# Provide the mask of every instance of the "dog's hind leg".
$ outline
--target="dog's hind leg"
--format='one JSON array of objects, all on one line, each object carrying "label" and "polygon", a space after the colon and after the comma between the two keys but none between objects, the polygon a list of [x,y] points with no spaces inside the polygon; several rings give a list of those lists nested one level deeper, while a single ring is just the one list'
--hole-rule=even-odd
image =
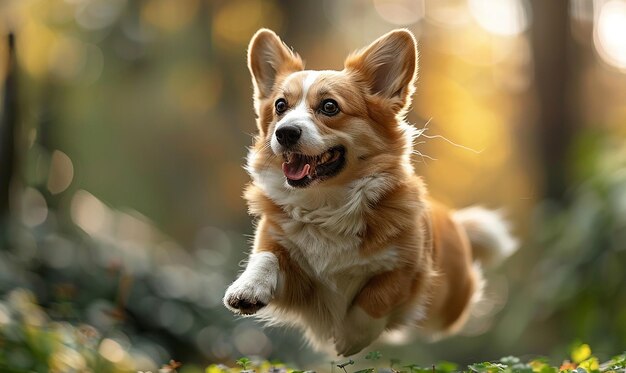
[{"label": "dog's hind leg", "polygon": [[355,354],[377,339],[387,326],[390,317],[394,310],[411,299],[414,277],[410,275],[411,271],[398,269],[372,276],[357,296],[348,311],[344,321],[335,335],[335,344],[338,354],[348,356]]},{"label": "dog's hind leg", "polygon": [[358,305],[353,305],[349,310],[342,324],[335,334],[335,347],[338,355],[349,356],[356,354],[376,340],[384,330],[388,320],[387,316],[375,318],[370,315],[362,308]]}]

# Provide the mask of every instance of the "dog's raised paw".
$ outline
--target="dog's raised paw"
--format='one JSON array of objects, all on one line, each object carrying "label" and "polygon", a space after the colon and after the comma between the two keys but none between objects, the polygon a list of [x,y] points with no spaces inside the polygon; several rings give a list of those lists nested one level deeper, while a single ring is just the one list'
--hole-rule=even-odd
[{"label": "dog's raised paw", "polygon": [[224,297],[224,303],[226,307],[235,313],[243,315],[253,315],[268,304],[272,297],[272,287],[262,281],[252,281],[254,279],[240,278],[229,287]]},{"label": "dog's raised paw", "polygon": [[234,296],[230,296],[226,301],[228,307],[233,311],[240,314],[245,315],[252,315],[262,308],[266,306],[265,303],[256,299],[240,299]]}]

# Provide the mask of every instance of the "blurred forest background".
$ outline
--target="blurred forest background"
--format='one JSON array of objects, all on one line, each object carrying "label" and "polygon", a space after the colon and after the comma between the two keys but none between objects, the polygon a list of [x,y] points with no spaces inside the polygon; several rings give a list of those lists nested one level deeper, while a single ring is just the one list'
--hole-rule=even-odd
[{"label": "blurred forest background", "polygon": [[18,371],[49,369],[115,371],[153,369],[172,358],[185,362],[186,373],[213,362],[229,362],[243,355],[282,360],[301,367],[316,367],[331,359],[309,351],[296,332],[262,327],[251,319],[237,319],[221,305],[221,297],[246,254],[252,225],[240,193],[248,178],[241,166],[255,128],[246,53],[248,40],[259,27],[271,27],[315,69],[341,69],[344,57],[390,29],[407,26],[419,39],[420,75],[410,122],[427,130],[415,162],[434,196],[457,207],[478,203],[491,207],[504,207],[524,246],[505,266],[489,273],[488,299],[477,311],[476,320],[461,336],[430,344],[419,341],[375,345],[384,355],[427,365],[442,359],[460,363],[509,355],[562,355],[574,340],[589,342],[601,359],[623,351],[626,342],[626,0],[320,0],[291,2],[284,0],[2,0],[0,10],[0,366]]}]

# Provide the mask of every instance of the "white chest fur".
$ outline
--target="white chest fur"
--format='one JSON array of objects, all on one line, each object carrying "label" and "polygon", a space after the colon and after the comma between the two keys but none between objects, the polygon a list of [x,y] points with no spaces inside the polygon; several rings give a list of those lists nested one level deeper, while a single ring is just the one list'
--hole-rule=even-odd
[{"label": "white chest fur", "polygon": [[338,273],[346,274],[351,272],[353,275],[379,272],[394,267],[396,251],[391,248],[384,250],[380,254],[365,257],[360,252],[359,248],[362,241],[359,234],[353,234],[337,233],[315,223],[309,223],[293,220],[282,222],[281,225],[286,235],[280,239],[280,243],[288,249],[292,257],[306,271],[320,279],[327,279]]},{"label": "white chest fur", "polygon": [[386,175],[375,175],[357,180],[346,186],[333,188],[319,189],[315,192],[285,189],[283,175],[269,171],[262,178],[261,188],[287,213],[287,217],[279,223],[284,233],[277,237],[279,243],[289,250],[292,257],[307,272],[318,279],[331,280],[336,273],[371,274],[395,267],[395,250],[389,248],[376,255],[365,257],[359,251],[362,241],[362,234],[366,231],[365,211],[372,203],[378,200],[388,187]]}]

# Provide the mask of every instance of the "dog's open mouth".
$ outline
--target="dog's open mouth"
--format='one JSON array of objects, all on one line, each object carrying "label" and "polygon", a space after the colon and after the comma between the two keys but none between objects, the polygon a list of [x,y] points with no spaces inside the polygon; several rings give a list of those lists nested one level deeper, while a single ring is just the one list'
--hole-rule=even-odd
[{"label": "dog's open mouth", "polygon": [[296,187],[307,187],[313,180],[320,179],[325,179],[333,176],[339,173],[345,164],[345,148],[342,146],[336,146],[319,155],[307,155],[294,152],[286,152],[283,154],[284,162],[282,166],[283,171],[289,185]]}]

